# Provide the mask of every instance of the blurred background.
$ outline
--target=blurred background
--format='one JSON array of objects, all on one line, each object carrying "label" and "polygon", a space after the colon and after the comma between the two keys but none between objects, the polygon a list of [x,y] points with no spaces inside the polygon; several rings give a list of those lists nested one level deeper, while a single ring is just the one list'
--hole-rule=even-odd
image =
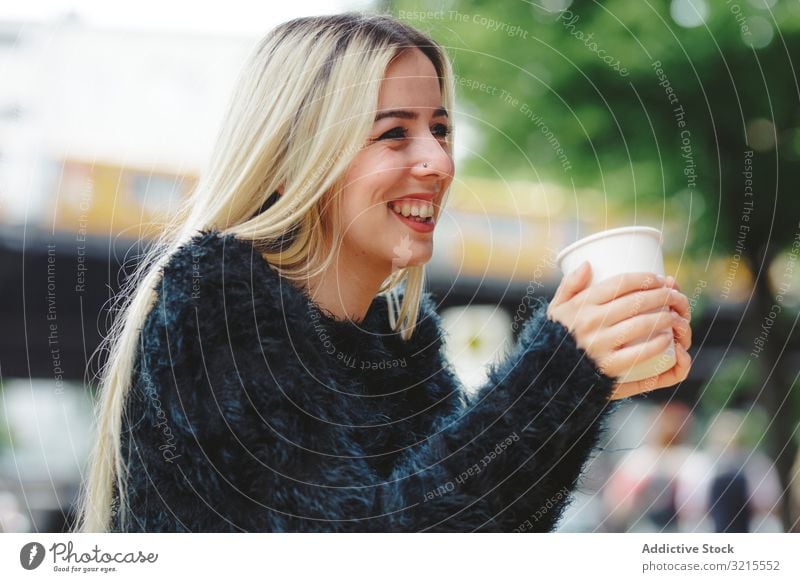
[{"label": "blurred background", "polygon": [[285,6],[230,0],[212,5],[144,0],[128,2],[49,0],[0,9],[0,532],[61,531],[74,519],[73,505],[93,436],[97,346],[109,323],[111,299],[152,233],[192,188],[203,169],[234,80],[250,48],[270,27],[293,17],[355,9],[392,14],[425,31],[448,48],[457,76],[455,123],[457,174],[446,215],[439,225],[427,284],[438,300],[448,335],[447,350],[467,391],[482,385],[485,367],[513,343],[512,320],[526,289],[550,297],[560,280],[555,254],[570,242],[599,230],[628,225],[653,226],[663,231],[666,271],[675,276],[693,308],[693,369],[683,384],[628,401],[614,416],[601,451],[592,459],[560,531],[800,531],[800,350],[797,327],[800,304],[800,198],[796,193],[800,168],[800,4],[799,0],[505,1],[298,1]]}]

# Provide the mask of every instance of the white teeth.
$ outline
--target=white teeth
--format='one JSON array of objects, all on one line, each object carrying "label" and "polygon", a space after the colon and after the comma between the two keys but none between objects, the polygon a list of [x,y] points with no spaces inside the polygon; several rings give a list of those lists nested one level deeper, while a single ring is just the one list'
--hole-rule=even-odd
[{"label": "white teeth", "polygon": [[426,219],[433,216],[433,208],[432,204],[421,201],[408,202],[407,200],[402,202],[391,202],[389,205],[392,210],[406,217],[418,217],[422,219]]}]

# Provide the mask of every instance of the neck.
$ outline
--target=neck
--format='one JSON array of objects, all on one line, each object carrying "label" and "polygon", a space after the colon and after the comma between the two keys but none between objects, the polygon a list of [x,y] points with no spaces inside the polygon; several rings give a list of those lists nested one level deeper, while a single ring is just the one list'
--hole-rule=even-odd
[{"label": "neck", "polygon": [[319,306],[332,314],[339,320],[363,321],[382,283],[391,272],[388,266],[384,268],[370,261],[369,257],[347,254],[343,248],[336,256],[334,262],[321,273],[308,281],[308,293],[312,300]]}]

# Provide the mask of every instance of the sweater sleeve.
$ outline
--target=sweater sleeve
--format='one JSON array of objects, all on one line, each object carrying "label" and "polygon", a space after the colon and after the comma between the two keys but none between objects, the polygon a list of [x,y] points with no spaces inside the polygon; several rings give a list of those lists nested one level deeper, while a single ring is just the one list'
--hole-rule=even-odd
[{"label": "sweater sleeve", "polygon": [[[464,408],[440,421],[437,432],[421,445],[408,451],[398,463],[382,494],[383,511],[394,516],[391,529],[413,531],[551,531],[568,503],[581,471],[601,436],[604,418],[616,405],[608,400],[615,380],[600,373],[589,356],[577,346],[572,335],[563,325],[546,317],[547,301],[540,301],[539,306],[525,322],[512,352],[503,360],[490,368],[488,381]],[[443,372],[455,383],[444,364]]]},{"label": "sweater sleeve", "polygon": [[[249,263],[241,258],[247,277],[232,277],[239,255],[225,261],[225,283],[212,266],[223,263],[202,246],[170,266],[158,288],[159,298],[145,324],[123,422],[123,451],[128,467],[125,524],[114,522],[114,531],[178,532],[379,531],[512,531],[516,529],[549,530],[560,514],[588,456],[597,443],[602,420],[607,411],[612,379],[600,375],[563,326],[546,318],[544,305],[527,320],[510,355],[491,369],[488,382],[474,401],[437,419],[430,434],[402,452],[388,477],[378,475],[355,441],[345,413],[338,417],[329,404],[343,395],[317,374],[325,364],[284,330],[301,326],[282,320],[281,296],[253,292],[253,285],[264,285],[265,281],[250,282]],[[447,365],[430,381],[442,388],[459,389]]]}]

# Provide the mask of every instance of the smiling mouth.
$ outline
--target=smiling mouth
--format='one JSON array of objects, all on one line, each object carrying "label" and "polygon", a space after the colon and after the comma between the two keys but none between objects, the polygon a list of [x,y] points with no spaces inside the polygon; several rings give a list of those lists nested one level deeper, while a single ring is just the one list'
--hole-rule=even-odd
[{"label": "smiling mouth", "polygon": [[433,204],[429,202],[420,200],[404,200],[400,201],[392,201],[388,203],[389,208],[394,212],[404,218],[423,224],[435,224],[434,215]]}]

